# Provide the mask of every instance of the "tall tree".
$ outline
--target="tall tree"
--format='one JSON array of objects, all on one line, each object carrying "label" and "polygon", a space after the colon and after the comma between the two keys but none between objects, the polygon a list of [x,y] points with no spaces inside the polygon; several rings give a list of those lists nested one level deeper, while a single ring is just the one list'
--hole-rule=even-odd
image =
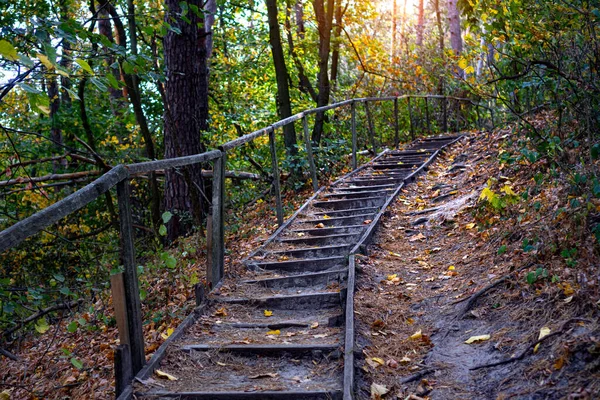
[{"label": "tall tree", "polygon": [[[331,44],[331,36],[335,4],[335,0],[313,0],[312,2],[316,17],[319,36],[318,69],[318,86],[317,107],[326,106],[329,102],[331,87],[330,88],[329,72],[328,68]],[[312,139],[315,143],[319,143],[321,139],[325,117],[325,113],[317,113],[312,135]]]},{"label": "tall tree", "polygon": [[[284,56],[278,19],[277,0],[265,0],[268,14],[269,28],[269,41],[271,48],[277,84],[277,108],[279,116],[282,120],[292,115],[289,87],[289,78]],[[296,138],[296,134],[294,124],[287,124],[284,128],[284,142],[287,154],[291,157],[297,155]]]},{"label": "tall tree", "polygon": [[[463,50],[463,46],[461,34],[461,24],[460,15],[458,7],[458,0],[447,0],[447,9],[448,22],[450,34],[450,43],[455,55],[460,55]],[[464,71],[458,67],[458,76],[464,77]]]},{"label": "tall tree", "polygon": [[342,27],[342,21],[344,10],[342,7],[342,0],[337,0],[335,8],[335,25],[334,32],[332,56],[331,67],[331,80],[334,91],[336,87],[339,69],[340,47]]},{"label": "tall tree", "polygon": [[[416,29],[417,33],[416,44],[418,47],[422,47],[423,43],[424,21],[424,0],[419,0],[417,8],[418,8],[417,17],[417,25]],[[436,1],[437,3],[437,0],[433,0]],[[406,6],[406,1],[405,4]]]},{"label": "tall tree", "polygon": [[[204,2],[200,0],[192,0],[186,3],[175,0],[165,0],[166,11],[165,20],[171,27],[164,39],[164,51],[166,71],[166,93],[164,138],[165,158],[170,158],[191,155],[203,152],[205,148],[201,140],[201,132],[208,129],[208,77],[206,35],[202,10]],[[203,217],[202,196],[204,189],[200,165],[186,168],[182,171],[168,170],[166,176],[164,202],[165,209],[172,212],[175,217],[170,220],[168,239],[173,239],[185,233],[191,228],[191,224],[186,223],[186,214],[199,226]]]}]

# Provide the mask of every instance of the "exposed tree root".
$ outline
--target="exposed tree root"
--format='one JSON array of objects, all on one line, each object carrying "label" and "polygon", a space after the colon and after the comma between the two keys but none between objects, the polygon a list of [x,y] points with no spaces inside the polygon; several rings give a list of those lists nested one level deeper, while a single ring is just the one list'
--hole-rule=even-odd
[{"label": "exposed tree root", "polygon": [[562,325],[560,329],[545,336],[539,339],[532,343],[516,356],[503,360],[487,364],[479,365],[468,369],[472,370],[476,370],[486,368],[493,367],[510,363],[523,359],[527,354],[535,348],[535,346],[552,337],[562,334],[566,330],[567,326],[574,322],[590,322],[589,320],[580,318],[573,318],[568,320]]}]

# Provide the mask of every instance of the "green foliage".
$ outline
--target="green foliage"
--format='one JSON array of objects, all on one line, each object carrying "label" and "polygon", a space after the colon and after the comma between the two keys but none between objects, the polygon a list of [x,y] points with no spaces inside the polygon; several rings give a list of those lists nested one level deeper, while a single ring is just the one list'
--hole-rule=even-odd
[{"label": "green foliage", "polygon": [[540,267],[533,271],[529,272],[526,276],[526,280],[528,284],[532,285],[541,280],[547,279],[549,275],[547,269]]}]

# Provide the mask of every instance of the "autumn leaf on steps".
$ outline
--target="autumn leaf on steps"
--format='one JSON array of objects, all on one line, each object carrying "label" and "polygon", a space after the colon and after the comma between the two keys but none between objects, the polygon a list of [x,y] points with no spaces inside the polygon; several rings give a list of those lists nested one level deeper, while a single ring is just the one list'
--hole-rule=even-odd
[{"label": "autumn leaf on steps", "polygon": [[280,335],[280,330],[271,330],[267,332],[267,335],[274,336]]},{"label": "autumn leaf on steps", "polygon": [[155,374],[159,377],[163,379],[167,379],[171,381],[177,381],[178,379],[178,378],[172,375],[157,369],[156,371],[155,369]]},{"label": "autumn leaf on steps", "polygon": [[482,335],[472,336],[463,343],[467,344],[471,344],[476,342],[485,341],[489,340],[491,336],[488,334],[484,335]]},{"label": "autumn leaf on steps", "polygon": [[227,316],[227,312],[225,308],[226,307],[221,307],[215,311],[214,316]]},{"label": "autumn leaf on steps", "polygon": [[271,317],[273,315],[273,311],[268,310],[264,310],[264,316],[267,317]]},{"label": "autumn leaf on steps", "polygon": [[388,390],[386,386],[374,383],[372,383],[371,386],[371,399],[375,400],[379,400],[383,398],[382,397],[388,393],[389,393],[389,388]]},{"label": "autumn leaf on steps", "polygon": [[[541,327],[539,335],[538,340],[540,340],[549,335],[551,331],[550,328],[546,327]],[[536,344],[533,350],[534,354],[537,353],[538,349],[539,349],[540,343]]]},{"label": "autumn leaf on steps", "polygon": [[413,237],[409,239],[409,242],[421,241],[427,238],[421,233],[417,234],[419,235],[413,236]]},{"label": "autumn leaf on steps", "polygon": [[161,337],[166,340],[174,331],[174,329],[172,328],[168,328],[166,332],[161,333]]}]

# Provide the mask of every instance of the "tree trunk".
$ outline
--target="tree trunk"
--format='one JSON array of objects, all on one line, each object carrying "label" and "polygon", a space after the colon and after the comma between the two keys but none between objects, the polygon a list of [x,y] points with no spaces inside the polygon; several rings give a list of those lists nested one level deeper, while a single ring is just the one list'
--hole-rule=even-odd
[{"label": "tree trunk", "polygon": [[206,0],[205,7],[205,31],[207,34],[206,42],[207,54],[207,60],[211,59],[214,39],[213,38],[213,32],[212,28],[214,24],[216,12],[217,12],[217,5],[216,0]]},{"label": "tree trunk", "polygon": [[[460,14],[458,8],[458,0],[447,0],[448,11],[447,12],[450,35],[450,43],[455,55],[457,56],[461,54],[463,50],[463,47],[461,33],[461,27]],[[465,75],[464,70],[457,66],[458,77],[459,76],[464,79]]]},{"label": "tree trunk", "polygon": [[[265,0],[268,14],[269,28],[269,38],[273,59],[277,84],[277,108],[279,117],[283,119],[292,115],[288,81],[289,76],[285,62],[278,19],[277,0]],[[295,128],[293,124],[287,124],[284,128],[284,143],[288,157],[294,157],[297,153]]]},{"label": "tree trunk", "polygon": [[[418,47],[422,47],[423,43],[424,21],[424,0],[419,0],[418,6],[417,21],[417,25],[416,29],[417,33],[416,44]],[[437,3],[438,0],[433,0]]]},{"label": "tree trunk", "polygon": [[[334,10],[335,4],[335,0],[314,0],[312,1],[317,21],[317,26],[319,34],[319,60],[317,107],[325,106],[329,103],[330,91],[329,72],[328,67],[331,42],[331,34]],[[324,113],[317,113],[315,119],[315,123],[312,134],[312,139],[316,144],[320,143],[325,117]]]},{"label": "tree trunk", "polygon": [[[164,0],[167,11],[165,18],[167,23],[181,31],[179,34],[169,30],[164,39],[164,46],[166,73],[166,84],[165,127],[164,132],[165,158],[170,158],[197,154],[205,151],[201,139],[201,132],[208,129],[208,79],[206,35],[202,13],[189,12],[185,18],[188,22],[181,18],[181,9],[179,0]],[[164,197],[165,209],[171,212],[174,216],[169,223],[168,232],[168,239],[172,240],[190,230],[192,221],[201,226],[204,206],[202,194],[204,190],[200,165],[194,165],[179,171],[169,169],[166,174],[165,193]],[[188,3],[201,8],[205,2],[199,0],[193,0]]]},{"label": "tree trunk", "polygon": [[[438,34],[440,58],[442,59],[443,63],[445,58],[444,51],[445,46],[444,39],[444,32],[442,23],[441,12],[439,6],[439,0],[433,0],[433,4],[436,16],[436,23],[438,30]],[[445,89],[445,84],[443,74],[440,74],[440,79],[438,85],[438,95],[444,95]]]},{"label": "tree trunk", "polygon": [[342,4],[342,0],[337,0],[335,8],[335,25],[333,43],[332,57],[331,68],[331,78],[332,86],[335,90],[337,83],[339,65],[340,45],[342,26],[342,19],[343,15]]},{"label": "tree trunk", "polygon": [[305,32],[304,21],[304,16],[302,0],[297,0],[296,4],[295,5],[295,12],[297,31],[299,38],[303,40]]},{"label": "tree trunk", "polygon": [[392,24],[391,40],[390,59],[393,62],[396,50],[397,42],[397,0],[393,0]]}]

